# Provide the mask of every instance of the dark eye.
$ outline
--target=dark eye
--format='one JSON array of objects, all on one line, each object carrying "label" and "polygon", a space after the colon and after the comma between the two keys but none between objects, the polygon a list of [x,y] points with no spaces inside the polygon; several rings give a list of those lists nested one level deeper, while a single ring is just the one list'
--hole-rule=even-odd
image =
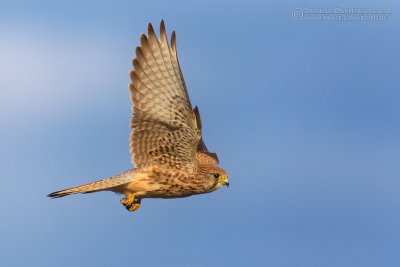
[{"label": "dark eye", "polygon": [[217,173],[213,175],[214,177],[214,178],[218,179],[220,176],[221,175]]}]

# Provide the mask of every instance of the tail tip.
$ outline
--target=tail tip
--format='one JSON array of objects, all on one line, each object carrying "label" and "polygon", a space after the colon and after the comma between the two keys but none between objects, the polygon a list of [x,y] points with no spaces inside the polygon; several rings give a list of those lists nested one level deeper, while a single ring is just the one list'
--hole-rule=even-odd
[{"label": "tail tip", "polygon": [[63,193],[61,192],[63,191],[56,191],[58,192],[54,192],[47,195],[47,197],[54,199],[55,198],[59,198],[67,195],[69,194]]}]

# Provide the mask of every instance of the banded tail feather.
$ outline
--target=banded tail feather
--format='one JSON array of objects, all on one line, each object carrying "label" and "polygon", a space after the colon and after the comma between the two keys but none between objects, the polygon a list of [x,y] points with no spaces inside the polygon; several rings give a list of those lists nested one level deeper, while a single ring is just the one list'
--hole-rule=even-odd
[{"label": "banded tail feather", "polygon": [[132,175],[135,171],[133,168],[119,175],[89,183],[80,185],[66,189],[54,192],[47,195],[47,197],[54,198],[58,198],[66,196],[72,194],[83,193],[83,194],[87,193],[91,193],[106,190],[113,191],[113,187],[114,188],[132,181],[134,176]]}]

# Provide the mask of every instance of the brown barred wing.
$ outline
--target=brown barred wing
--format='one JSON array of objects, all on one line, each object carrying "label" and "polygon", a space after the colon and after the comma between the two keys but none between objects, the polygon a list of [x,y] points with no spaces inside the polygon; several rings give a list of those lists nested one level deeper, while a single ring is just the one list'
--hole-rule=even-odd
[{"label": "brown barred wing", "polygon": [[141,34],[141,45],[136,48],[136,57],[133,61],[134,69],[130,72],[131,82],[129,86],[131,92],[132,110],[131,127],[133,128],[130,139],[130,149],[132,156],[132,163],[138,168],[156,165],[163,165],[170,168],[185,169],[191,172],[195,165],[196,150],[202,133],[197,128],[196,117],[193,112],[184,80],[179,64],[177,54],[175,33],[173,32],[171,40],[171,47],[169,46],[163,20],[161,22],[159,39],[155,34],[152,25],[148,25],[148,36]]},{"label": "brown barred wing", "polygon": [[[209,151],[202,137],[201,138],[197,147],[197,160],[201,162],[206,162],[207,164],[216,165],[220,162],[219,161],[217,154]],[[193,111],[195,115],[197,124],[197,128],[201,131],[202,131],[202,123],[201,119],[200,112],[197,106],[196,106]]]}]

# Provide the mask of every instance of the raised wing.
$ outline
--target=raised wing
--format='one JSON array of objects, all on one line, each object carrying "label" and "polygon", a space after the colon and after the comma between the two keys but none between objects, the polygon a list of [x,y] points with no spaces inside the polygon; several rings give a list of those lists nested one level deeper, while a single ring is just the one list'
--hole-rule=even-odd
[{"label": "raised wing", "polygon": [[141,44],[136,50],[136,57],[133,61],[134,70],[130,72],[131,82],[129,86],[131,92],[132,110],[131,127],[133,128],[130,139],[130,148],[133,163],[137,168],[141,168],[156,165],[163,165],[169,168],[184,169],[191,172],[195,166],[196,150],[201,137],[200,131],[197,127],[196,117],[192,109],[186,87],[177,57],[175,32],[172,33],[171,42],[171,47],[169,47],[164,22],[160,21],[160,38],[155,35],[152,25],[148,24],[148,38],[143,33],[140,38]]},{"label": "raised wing", "polygon": [[[209,151],[204,142],[203,138],[201,138],[199,144],[198,142],[197,151],[208,156],[209,159],[208,162],[215,165],[219,163],[219,161],[218,157],[216,153],[209,152]],[[201,133],[202,129],[202,123],[199,110],[197,105],[193,111],[195,115],[197,124],[197,127],[200,131]]]}]

